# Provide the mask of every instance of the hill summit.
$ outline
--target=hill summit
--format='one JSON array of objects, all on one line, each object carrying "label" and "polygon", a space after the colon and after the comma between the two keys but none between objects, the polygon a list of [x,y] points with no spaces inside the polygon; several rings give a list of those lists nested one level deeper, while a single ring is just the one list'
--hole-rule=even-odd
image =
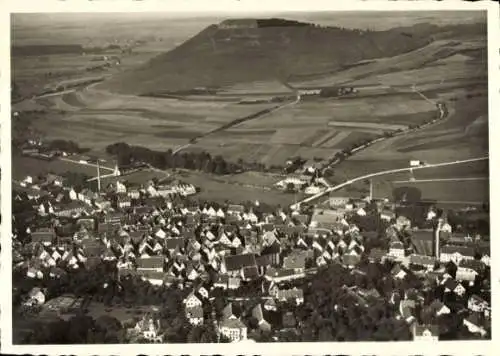
[{"label": "hill summit", "polygon": [[161,54],[141,66],[115,76],[101,86],[106,89],[127,94],[156,94],[166,91],[188,90],[197,87],[218,87],[243,82],[275,79],[284,80],[294,75],[303,75],[333,71],[362,60],[393,56],[419,48],[431,42],[431,36],[444,29],[434,25],[422,24],[406,28],[397,28],[385,31],[367,31],[334,27],[325,27],[314,24],[277,18],[265,19],[229,19],[207,27],[199,33],[171,51]]}]

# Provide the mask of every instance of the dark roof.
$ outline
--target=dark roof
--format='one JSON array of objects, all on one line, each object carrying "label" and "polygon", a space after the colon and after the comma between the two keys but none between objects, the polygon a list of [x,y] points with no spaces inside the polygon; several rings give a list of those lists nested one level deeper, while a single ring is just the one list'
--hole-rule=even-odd
[{"label": "dark roof", "polygon": [[417,230],[412,232],[412,240],[417,240],[415,239],[422,240],[434,240],[434,234],[432,230]]},{"label": "dark roof", "polygon": [[436,261],[436,258],[429,256],[413,254],[413,255],[410,256],[410,263],[418,265],[434,265]]},{"label": "dark roof", "polygon": [[269,224],[269,223],[267,224],[263,224],[261,228],[263,232],[272,231],[275,229],[275,225],[273,224]]},{"label": "dark roof", "polygon": [[224,260],[226,267],[227,271],[234,271],[239,270],[244,267],[255,266],[256,266],[256,259],[254,254],[242,254],[238,255],[226,256]]},{"label": "dark roof", "polygon": [[269,254],[265,255],[256,256],[256,262],[257,266],[268,266],[272,264],[272,256]]},{"label": "dark roof", "polygon": [[477,326],[482,326],[482,320],[484,320],[484,317],[480,314],[476,312],[472,312],[466,319],[466,320],[473,324]]},{"label": "dark roof", "polygon": [[183,248],[185,244],[185,239],[183,238],[170,238],[165,240],[167,249],[171,250],[169,249]]},{"label": "dark roof", "polygon": [[244,210],[244,206],[240,205],[232,204],[234,205],[229,205],[227,210],[230,211],[234,212],[238,212],[243,213],[245,209]]},{"label": "dark roof", "polygon": [[263,248],[261,252],[261,255],[272,254],[277,254],[281,252],[281,246],[276,240],[274,243]]},{"label": "dark roof", "polygon": [[283,326],[286,328],[291,328],[295,327],[296,323],[296,319],[294,314],[292,313],[294,312],[286,312],[283,316]]},{"label": "dark roof", "polygon": [[244,267],[243,270],[243,277],[246,279],[253,279],[258,277],[259,276],[259,272],[257,266],[253,266],[249,267]]},{"label": "dark roof", "polygon": [[138,269],[141,268],[163,268],[164,258],[163,256],[152,256],[148,258],[139,258],[137,261]]},{"label": "dark roof", "polygon": [[375,248],[371,249],[369,257],[376,260],[381,260],[387,253],[387,252],[379,248]]},{"label": "dark roof", "polygon": [[31,237],[33,242],[52,242],[56,235],[54,230],[52,229],[40,229],[31,233]]},{"label": "dark roof", "polygon": [[452,291],[454,291],[457,287],[460,284],[457,281],[451,278],[449,278],[445,281],[444,286],[447,288]]}]

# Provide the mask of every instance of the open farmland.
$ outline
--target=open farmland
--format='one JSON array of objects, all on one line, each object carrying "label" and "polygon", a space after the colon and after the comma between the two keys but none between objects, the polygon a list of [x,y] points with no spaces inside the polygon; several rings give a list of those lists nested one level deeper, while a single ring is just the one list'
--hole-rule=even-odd
[{"label": "open farmland", "polygon": [[[294,200],[294,195],[273,189],[269,186],[271,179],[267,178],[254,180],[252,185],[243,181],[234,180],[230,177],[217,177],[196,172],[184,172],[179,175],[179,179],[185,182],[201,187],[201,191],[195,196],[202,200],[215,201],[221,203],[226,201],[239,202],[248,201],[253,202],[257,201],[269,204],[280,204],[284,206],[291,204]],[[303,194],[297,194],[295,198],[299,199],[303,198]],[[274,183],[278,180],[271,180]],[[259,185],[261,181],[263,185]]]},{"label": "open farmland", "polygon": [[419,189],[422,193],[422,200],[437,201],[445,203],[468,204],[481,204],[489,201],[489,185],[488,180],[467,180],[443,181],[435,180],[437,181],[411,182],[408,181],[399,183],[399,181],[395,182],[385,181],[374,185],[374,197],[385,197],[392,198],[392,190],[399,187],[414,187]]},{"label": "open farmland", "polygon": [[[446,67],[446,78],[466,78],[480,76],[484,76],[484,73],[478,72],[476,66],[470,65],[474,58],[466,54],[477,53],[486,47],[485,38],[477,35],[457,41],[452,39],[435,41],[424,47],[402,54],[393,57],[376,59],[367,61],[361,61],[349,68],[331,73],[317,74],[311,78],[298,78],[289,83],[294,87],[298,88],[319,87],[326,87],[343,83],[348,83],[357,87],[383,85],[410,85],[436,79],[442,75]],[[406,72],[407,76],[402,79],[400,75],[396,77],[393,73],[399,73]],[[442,60],[453,57],[453,60],[444,61]],[[462,57],[455,57],[457,55],[462,55]],[[384,86],[378,89],[383,90]]]},{"label": "open farmland", "polygon": [[46,161],[24,156],[13,156],[12,175],[13,180],[23,180],[27,175],[34,176],[51,172],[57,174],[62,174],[70,171],[72,172],[85,174],[89,176],[97,176],[97,169],[94,167],[60,160]]}]

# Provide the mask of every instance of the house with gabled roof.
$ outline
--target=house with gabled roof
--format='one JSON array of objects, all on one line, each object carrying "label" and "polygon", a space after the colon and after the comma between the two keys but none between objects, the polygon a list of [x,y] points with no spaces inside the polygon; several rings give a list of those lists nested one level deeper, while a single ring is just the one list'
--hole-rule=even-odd
[{"label": "house with gabled roof", "polygon": [[399,258],[404,258],[405,256],[405,249],[403,243],[400,241],[395,241],[391,243],[389,249],[389,253],[392,257]]},{"label": "house with gabled roof", "polygon": [[183,303],[185,306],[187,308],[202,307],[202,300],[192,291],[183,301]]},{"label": "house with gabled roof", "polygon": [[293,250],[288,256],[284,257],[283,264],[283,269],[288,270],[292,270],[296,272],[296,273],[300,273],[304,271],[307,257],[307,251],[299,250]]},{"label": "house with gabled roof", "polygon": [[419,266],[424,267],[429,271],[433,269],[437,261],[436,257],[430,256],[414,254],[413,254],[411,255],[410,256],[410,264],[413,264]]},{"label": "house with gabled roof", "polygon": [[247,339],[247,328],[245,324],[238,318],[233,314],[233,310],[231,302],[223,309],[223,315],[222,319],[219,323],[218,328],[220,333],[228,338],[233,342]]},{"label": "house with gabled roof", "polygon": [[413,332],[413,340],[416,341],[420,341],[435,342],[439,340],[439,329],[438,325],[415,325],[412,330]]},{"label": "house with gabled roof", "polygon": [[436,299],[429,305],[429,309],[433,315],[438,316],[449,314],[450,314],[451,311],[450,310],[446,305],[439,300]]},{"label": "house with gabled roof", "polygon": [[204,318],[203,308],[200,306],[195,306],[193,307],[187,308],[185,309],[186,315],[187,318],[192,325],[197,326],[203,324]]},{"label": "house with gabled roof", "polygon": [[257,267],[255,256],[254,254],[241,254],[239,255],[234,255],[224,256],[223,262],[221,266],[221,273],[227,273],[233,276],[239,276],[243,272],[243,268],[248,267]]},{"label": "house with gabled roof", "polygon": [[39,228],[37,229],[32,231],[30,235],[31,235],[31,238],[32,242],[36,243],[40,243],[44,245],[49,246],[54,242],[56,238],[56,234],[53,228]]},{"label": "house with gabled roof", "polygon": [[391,273],[392,277],[396,279],[402,280],[403,279],[407,276],[408,273],[407,272],[401,265],[397,264],[392,268]]},{"label": "house with gabled roof", "polygon": [[468,317],[464,318],[463,323],[471,333],[481,335],[481,337],[485,337],[487,334],[487,332],[484,326],[485,324],[485,319],[483,315],[479,313],[475,312],[472,312]]},{"label": "house with gabled roof", "polygon": [[148,312],[136,325],[134,329],[138,332],[142,334],[143,337],[147,340],[157,342],[163,342],[163,335],[161,335],[161,329],[160,320],[155,316]]},{"label": "house with gabled roof", "polygon": [[303,290],[295,287],[294,288],[288,289],[278,289],[275,298],[280,301],[289,301],[293,302],[297,305],[303,304],[304,300]]},{"label": "house with gabled roof", "polygon": [[165,259],[164,256],[152,256],[148,258],[142,258],[142,257],[137,259],[137,270],[140,271],[150,271],[163,272],[164,264]]},{"label": "house with gabled roof", "polygon": [[473,294],[468,300],[468,309],[474,312],[483,312],[487,309],[489,308],[489,304],[482,298],[475,294]]},{"label": "house with gabled roof", "polygon": [[466,291],[464,287],[458,282],[451,278],[449,278],[444,282],[445,292],[452,292],[456,294],[458,296],[462,296],[464,295]]},{"label": "house with gabled roof", "polygon": [[263,331],[270,331],[271,329],[271,325],[265,320],[262,308],[262,306],[259,302],[252,310],[252,316],[256,319],[258,324],[258,328]]},{"label": "house with gabled roof", "polygon": [[466,259],[470,260],[474,259],[475,252],[473,248],[466,246],[444,245],[446,246],[441,247],[440,252],[440,261],[444,263],[451,261],[458,265],[462,260]]}]

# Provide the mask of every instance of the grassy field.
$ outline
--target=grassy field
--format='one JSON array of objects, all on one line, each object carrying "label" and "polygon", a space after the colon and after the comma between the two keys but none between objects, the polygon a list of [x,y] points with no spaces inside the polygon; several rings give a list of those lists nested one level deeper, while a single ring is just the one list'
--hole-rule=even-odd
[{"label": "grassy field", "polygon": [[[272,189],[269,185],[277,182],[280,179],[273,179],[265,176],[262,176],[258,173],[252,173],[252,178],[247,181],[248,177],[233,176],[220,177],[194,172],[188,172],[178,175],[179,179],[185,182],[190,183],[201,188],[201,192],[196,195],[197,199],[215,201],[222,203],[228,200],[234,202],[250,201],[252,202],[256,201],[269,204],[280,204],[283,206],[293,204],[294,200],[294,195]],[[297,201],[303,198],[303,194],[296,194]]]},{"label": "grassy field", "polygon": [[24,156],[14,156],[12,160],[12,178],[16,180],[23,180],[27,175],[34,176],[51,172],[58,174],[62,174],[69,171],[85,174],[89,176],[97,176],[97,168],[60,160],[46,161]]}]

